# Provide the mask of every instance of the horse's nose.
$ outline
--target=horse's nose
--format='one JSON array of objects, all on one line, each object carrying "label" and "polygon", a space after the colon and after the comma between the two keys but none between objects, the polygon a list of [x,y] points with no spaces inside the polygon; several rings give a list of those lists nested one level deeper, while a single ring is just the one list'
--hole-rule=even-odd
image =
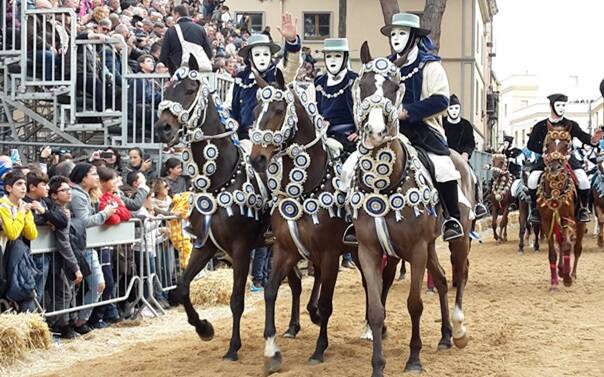
[{"label": "horse's nose", "polygon": [[156,134],[158,135],[160,143],[161,142],[169,142],[172,136],[172,128],[167,122],[160,120],[156,123]]},{"label": "horse's nose", "polygon": [[267,165],[267,160],[265,156],[261,155],[251,159],[251,163],[253,168],[258,172],[262,172],[266,171]]}]

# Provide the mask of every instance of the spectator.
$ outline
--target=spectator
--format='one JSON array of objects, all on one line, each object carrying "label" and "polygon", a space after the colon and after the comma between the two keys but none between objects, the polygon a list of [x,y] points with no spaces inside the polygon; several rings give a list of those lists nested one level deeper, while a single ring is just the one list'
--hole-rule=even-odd
[{"label": "spectator", "polygon": [[122,85],[122,58],[121,54],[124,48],[126,48],[126,43],[123,36],[119,34],[114,34],[109,41],[110,44],[104,46],[103,50],[104,64],[114,84],[121,88]]},{"label": "spectator", "polygon": [[[176,28],[180,28],[185,39],[187,49],[191,49],[190,53],[193,59],[189,59],[188,64],[189,68],[196,70],[200,70],[200,66],[204,67],[206,61],[209,65],[209,59],[212,59],[212,51],[210,43],[203,27],[192,22],[187,7],[183,5],[174,6],[173,15],[176,21],[176,25],[168,30],[165,34],[162,44],[160,62],[164,63],[168,68],[171,76],[173,75],[183,62],[183,47],[178,36]],[[197,48],[194,48],[196,44]]]},{"label": "spectator", "polygon": [[166,161],[164,168],[164,175],[170,187],[170,191],[171,195],[175,195],[183,192],[188,191],[189,185],[188,179],[182,176],[182,162],[176,158],[172,157]]},{"label": "spectator", "polygon": [[153,193],[154,195],[153,200],[154,212],[165,216],[169,216],[170,212],[169,210],[172,203],[171,198],[169,194],[170,190],[170,186],[165,178],[159,178],[154,181],[153,188]]},{"label": "spectator", "polygon": [[[75,253],[80,251],[73,250],[71,245],[70,226],[70,212],[67,207],[71,200],[71,190],[69,179],[63,176],[54,176],[49,183],[49,189],[50,199],[47,203],[50,212],[62,213],[67,220],[67,226],[60,230],[55,226],[55,237],[57,241],[57,247],[58,257],[53,258],[50,268],[51,271],[49,289],[52,311],[59,311],[71,308],[76,294],[75,287],[83,281],[83,274]],[[61,338],[70,339],[75,338],[76,334],[70,322],[70,314],[63,314],[50,318],[51,325]]]},{"label": "spectator", "polygon": [[148,180],[152,179],[153,171],[153,161],[149,158],[145,158],[144,154],[141,148],[137,147],[133,147],[128,150],[128,154],[129,162],[126,168],[127,172],[131,172],[135,171],[143,173]]},{"label": "spectator", "polygon": [[[96,195],[94,191],[99,189],[99,177],[96,167],[88,163],[78,163],[74,167],[71,173],[70,178],[73,184],[72,193],[73,197],[69,207],[75,218],[81,219],[86,227],[104,224],[107,219],[115,213],[116,209],[114,206],[107,206],[104,210],[97,212],[92,203],[92,199],[91,195]],[[105,282],[97,254],[93,249],[87,249],[84,254],[84,257],[91,270],[91,274],[85,279],[87,284],[88,290],[85,295],[83,303],[88,304],[97,303],[105,288]],[[77,320],[74,323],[74,330],[81,334],[86,334],[92,329],[86,324],[92,313],[92,309],[84,309],[79,312]]]},{"label": "spectator", "polygon": [[17,240],[22,237],[27,240],[34,240],[38,234],[31,209],[31,205],[23,200],[26,194],[27,187],[25,176],[19,172],[11,172],[5,175],[4,185],[7,195],[0,199],[0,217],[4,234],[9,241],[17,241],[3,246],[7,258],[6,267],[8,282],[7,298],[17,302],[21,311],[33,311],[35,307],[34,300],[36,296],[35,283],[36,275],[40,273],[35,267],[31,254],[26,244]]},{"label": "spectator", "polygon": [[107,167],[115,170],[119,173],[121,173],[122,169],[121,157],[118,151],[112,147],[108,147],[102,154],[104,162]]}]

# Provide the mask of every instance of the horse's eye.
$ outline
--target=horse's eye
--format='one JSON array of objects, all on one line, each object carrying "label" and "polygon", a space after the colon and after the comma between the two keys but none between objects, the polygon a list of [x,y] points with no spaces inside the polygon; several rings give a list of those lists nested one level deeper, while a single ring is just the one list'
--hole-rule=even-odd
[{"label": "horse's eye", "polygon": [[191,95],[195,94],[195,90],[193,89],[188,90],[186,91],[186,95]]}]

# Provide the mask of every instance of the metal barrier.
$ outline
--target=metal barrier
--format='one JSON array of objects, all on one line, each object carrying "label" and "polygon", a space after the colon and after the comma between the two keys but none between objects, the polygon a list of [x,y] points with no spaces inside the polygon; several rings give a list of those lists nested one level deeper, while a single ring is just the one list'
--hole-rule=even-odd
[{"label": "metal barrier", "polygon": [[[135,244],[140,246],[143,242],[140,235],[136,236],[135,228],[143,226],[139,219],[134,219],[129,222],[111,226],[92,227],[87,229],[87,260],[94,265],[97,253],[101,267],[110,266],[114,268],[111,276],[115,279],[113,288],[107,286],[108,294],[104,293],[97,302],[93,301],[96,295],[92,290],[96,288],[88,285],[96,280],[92,274],[90,279],[83,281],[79,288],[79,292],[72,298],[62,287],[70,282],[59,279],[65,279],[65,275],[59,271],[64,267],[64,262],[57,256],[55,239],[52,229],[46,226],[38,227],[38,237],[31,242],[32,255],[38,259],[37,263],[42,264],[41,260],[46,259],[52,271],[48,271],[47,277],[51,292],[44,289],[44,293],[38,300],[45,316],[53,317],[79,311],[92,309],[100,306],[125,302],[130,299],[128,306],[133,307],[140,301],[151,310],[153,314],[158,315],[143,296],[143,270],[144,262],[143,253],[137,253],[139,258],[135,259]],[[105,256],[110,255],[109,261]]]},{"label": "metal barrier", "polygon": [[0,56],[14,56],[20,54],[20,38],[19,33],[21,13],[17,0],[2,0],[0,3],[0,28],[1,26],[0,35]]}]

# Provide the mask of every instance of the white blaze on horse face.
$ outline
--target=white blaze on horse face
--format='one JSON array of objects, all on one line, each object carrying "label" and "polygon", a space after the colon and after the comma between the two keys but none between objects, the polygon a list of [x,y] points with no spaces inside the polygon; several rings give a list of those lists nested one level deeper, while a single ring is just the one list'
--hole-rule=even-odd
[{"label": "white blaze on horse face", "polygon": [[555,101],[553,107],[555,114],[559,117],[563,117],[565,113],[567,104],[567,102],[563,101]]},{"label": "white blaze on horse face", "polygon": [[251,58],[255,68],[262,73],[266,71],[269,67],[271,62],[271,58],[270,49],[268,46],[259,46],[251,48]]},{"label": "white blaze on horse face", "polygon": [[[380,144],[383,140],[383,136],[385,135],[386,127],[383,111],[381,107],[375,107],[370,110],[367,120],[368,125],[372,135],[372,141],[375,142],[374,147]],[[375,80],[376,92],[372,95],[384,96],[383,87],[383,83],[385,82],[385,78],[380,75],[375,75]]]},{"label": "white blaze on horse face", "polygon": [[396,53],[401,53],[406,47],[410,37],[410,28],[406,27],[393,27],[390,33],[390,42],[391,46]]},{"label": "white blaze on horse face", "polygon": [[460,114],[461,107],[459,104],[455,104],[448,107],[448,115],[450,119],[455,120],[459,118]]},{"label": "white blaze on horse face", "polygon": [[340,73],[344,65],[344,52],[325,52],[325,62],[327,71],[332,75],[336,75]]}]

